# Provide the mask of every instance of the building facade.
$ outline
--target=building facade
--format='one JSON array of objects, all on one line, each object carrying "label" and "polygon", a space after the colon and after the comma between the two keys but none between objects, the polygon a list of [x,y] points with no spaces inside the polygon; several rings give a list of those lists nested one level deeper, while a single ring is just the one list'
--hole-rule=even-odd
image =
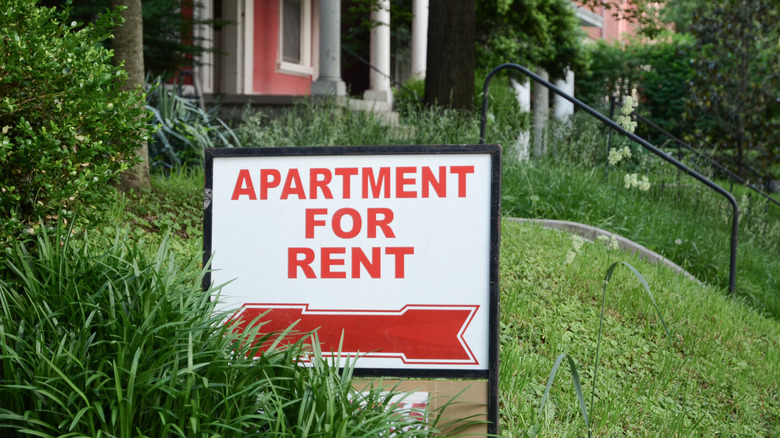
[{"label": "building facade", "polygon": [[[219,95],[228,100],[252,97],[255,102],[281,102],[297,96],[316,95],[346,95],[346,87],[341,76],[341,19],[342,5],[340,0],[245,0],[227,1],[212,0],[202,2],[202,7],[193,12],[202,20],[218,20],[224,24],[217,26],[197,26],[195,36],[211,50],[203,54],[194,70],[194,78],[200,93],[209,96]],[[370,54],[369,87],[362,96],[366,100],[390,105],[392,101],[391,82],[391,53],[389,0],[379,0],[379,6],[370,13],[371,22],[380,24],[372,27],[370,37]],[[414,16],[412,28],[411,68],[415,74],[424,75],[425,65],[425,45],[427,37],[427,0],[413,0]]]},{"label": "building facade", "polygon": [[[342,75],[341,55],[342,12],[350,0],[227,0],[203,0],[193,13],[203,20],[216,20],[223,24],[216,26],[199,25],[195,30],[195,37],[210,49],[201,56],[193,75],[197,93],[207,96],[220,96],[223,102],[242,102],[251,101],[262,104],[284,104],[299,96],[316,95],[346,95],[347,91]],[[409,58],[404,64],[409,72],[398,72],[398,63],[391,64],[391,33],[392,20],[388,0],[378,0],[379,7],[372,10],[370,20],[375,23],[370,32],[370,59],[364,60],[372,66],[367,68],[368,88],[361,94],[364,101],[388,107],[392,105],[391,76],[424,77],[427,45],[428,0],[412,0],[411,44]],[[621,39],[634,32],[633,24],[619,19],[602,7],[591,10],[573,4],[581,24],[592,39]],[[556,84],[573,94],[573,73]],[[558,105],[563,114],[571,111],[565,101]]]}]

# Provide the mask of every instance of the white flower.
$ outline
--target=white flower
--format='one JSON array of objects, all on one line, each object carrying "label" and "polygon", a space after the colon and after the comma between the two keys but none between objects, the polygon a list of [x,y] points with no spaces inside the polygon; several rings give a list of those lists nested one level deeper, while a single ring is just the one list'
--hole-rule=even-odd
[{"label": "white flower", "polygon": [[637,174],[633,173],[635,174],[626,174],[624,177],[624,184],[626,189],[629,189],[638,185],[638,178]]},{"label": "white flower", "polygon": [[682,243],[681,238],[680,240],[679,238],[674,241],[674,242],[676,245],[680,245]]},{"label": "white flower", "polygon": [[630,116],[618,116],[617,120],[618,124],[622,126],[625,130],[632,133],[635,131],[637,124]]},{"label": "white flower", "polygon": [[622,147],[624,148],[618,149],[610,149],[608,159],[609,165],[614,165],[621,161],[622,159],[631,157],[631,149],[627,146]]},{"label": "white flower", "polygon": [[619,249],[619,245],[617,240],[615,236],[613,235],[608,236],[603,234],[596,237],[599,241],[604,243],[608,250],[615,250]]},{"label": "white flower", "polygon": [[648,191],[651,186],[649,180],[647,176],[642,176],[641,181],[639,180],[638,175],[634,173],[635,174],[626,174],[624,177],[624,184],[626,189],[637,188],[642,191]]},{"label": "white flower", "polygon": [[647,176],[642,176],[642,179],[638,186],[639,190],[644,191],[648,191],[650,188],[650,184],[649,180]]},{"label": "white flower", "polygon": [[585,241],[581,236],[577,235],[571,235],[572,247],[567,253],[566,258],[566,264],[570,264],[574,259],[581,249],[585,242]]},{"label": "white flower", "polygon": [[621,109],[621,114],[628,116],[634,111],[638,104],[638,103],[633,96],[625,96],[623,102]]},{"label": "white flower", "polygon": [[614,165],[618,163],[622,158],[622,155],[615,149],[610,149],[609,153],[608,160],[609,165]]},{"label": "white flower", "polygon": [[623,104],[621,108],[621,114],[617,118],[617,123],[629,132],[633,133],[637,125],[637,123],[632,119],[631,115],[634,111],[638,104],[638,102],[635,97],[631,96],[625,96],[623,100]]}]

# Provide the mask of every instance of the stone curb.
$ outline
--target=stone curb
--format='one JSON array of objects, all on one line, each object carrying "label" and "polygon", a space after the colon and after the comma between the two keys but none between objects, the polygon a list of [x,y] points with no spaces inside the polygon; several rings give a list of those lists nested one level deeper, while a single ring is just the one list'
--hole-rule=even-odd
[{"label": "stone curb", "polygon": [[595,227],[580,223],[560,220],[516,218],[504,218],[508,220],[523,223],[533,223],[538,224],[546,228],[555,229],[577,234],[588,240],[593,241],[597,240],[598,236],[603,235],[610,238],[614,236],[618,242],[619,248],[632,254],[636,254],[641,258],[652,264],[661,264],[701,284],[703,283],[681,267],[657,253],[639,244],[614,233]]}]

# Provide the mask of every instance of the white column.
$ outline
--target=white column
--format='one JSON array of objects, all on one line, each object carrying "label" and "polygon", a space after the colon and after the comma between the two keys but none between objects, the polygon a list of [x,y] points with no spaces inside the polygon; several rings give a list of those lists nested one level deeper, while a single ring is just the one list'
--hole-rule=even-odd
[{"label": "white column", "polygon": [[[533,121],[533,147],[534,157],[543,157],[547,155],[547,143],[546,139],[547,123],[549,115],[549,92],[546,87],[534,81],[532,89]],[[548,81],[549,75],[545,70],[538,68],[535,73],[543,79]]]},{"label": "white column", "polygon": [[341,54],[340,41],[340,0],[320,0],[320,39],[319,62],[319,76],[316,81],[312,83],[311,90],[312,95],[334,95],[341,96],[346,95],[346,86],[341,77],[341,67],[340,58]]},{"label": "white column", "polygon": [[244,16],[242,8],[243,4],[238,2],[224,2],[222,8],[222,17],[225,21],[225,25],[222,27],[221,42],[222,59],[220,64],[219,85],[219,92],[226,94],[242,94],[244,87],[243,83],[244,39]]},{"label": "white column", "polygon": [[[200,93],[202,98],[202,94],[210,94],[214,92],[214,55],[215,54],[213,25],[198,24],[194,30],[194,36],[201,41],[206,50],[197,57],[198,62],[193,67],[193,76],[196,86],[196,91]],[[200,21],[213,19],[213,3],[206,1],[199,7],[193,8],[193,13]]]},{"label": "white column", "polygon": [[[568,120],[574,112],[574,104],[555,93],[553,100],[554,117],[559,120],[564,121]],[[573,71],[567,70],[565,79],[561,80],[555,80],[554,85],[570,96],[574,96],[574,82],[575,76]]]},{"label": "white column", "polygon": [[390,32],[390,0],[378,0],[372,9],[371,14],[371,20],[373,25],[370,32],[370,62],[373,67],[369,69],[369,89],[364,92],[364,100],[380,101],[391,103],[392,99],[391,81],[389,76],[391,68],[390,63],[390,49],[391,45]]},{"label": "white column", "polygon": [[[510,83],[519,105],[521,112],[526,113],[530,112],[531,106],[531,79],[522,84],[513,79],[510,79]],[[518,161],[527,161],[530,157],[530,132],[526,129],[521,129],[518,135],[516,142],[514,143],[512,152]]]},{"label": "white column", "polygon": [[244,47],[243,51],[244,55],[243,66],[243,93],[248,95],[254,92],[253,86],[254,70],[254,22],[255,18],[254,11],[255,0],[245,0],[243,4],[243,14],[244,22],[243,31]]},{"label": "white column", "polygon": [[525,112],[529,112],[531,109],[531,79],[527,80],[526,82],[522,84],[518,82],[514,79],[510,79],[511,86],[513,90],[519,105],[520,111]]},{"label": "white column", "polygon": [[424,78],[426,73],[427,43],[429,4],[429,0],[413,0],[412,5],[413,18],[412,19],[411,42],[411,67],[412,77],[420,78]]}]

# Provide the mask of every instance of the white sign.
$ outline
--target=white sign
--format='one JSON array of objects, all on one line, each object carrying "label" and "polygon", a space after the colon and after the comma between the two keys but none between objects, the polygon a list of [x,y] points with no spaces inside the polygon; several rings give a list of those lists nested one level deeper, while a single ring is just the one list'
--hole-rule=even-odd
[{"label": "white sign", "polygon": [[484,153],[345,154],[273,155],[229,155],[213,155],[207,177],[211,185],[210,226],[207,235],[207,256],[213,255],[211,283],[224,286],[219,299],[219,307],[241,309],[237,316],[249,320],[267,311],[268,329],[281,330],[298,320],[297,330],[317,330],[324,354],[341,349],[341,355],[359,355],[356,368],[485,370],[489,369],[491,256],[491,220],[493,165],[498,154]]}]

